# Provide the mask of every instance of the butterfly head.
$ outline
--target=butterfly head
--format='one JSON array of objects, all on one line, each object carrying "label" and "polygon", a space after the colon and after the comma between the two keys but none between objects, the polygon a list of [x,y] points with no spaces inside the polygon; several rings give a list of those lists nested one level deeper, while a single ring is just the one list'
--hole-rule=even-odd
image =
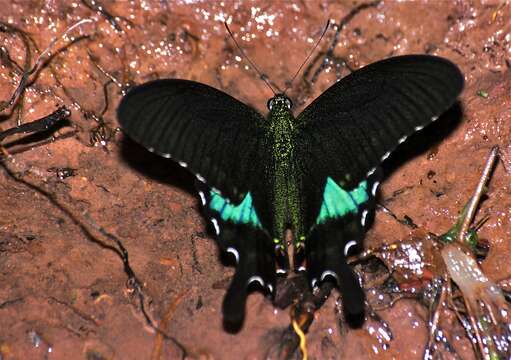
[{"label": "butterfly head", "polygon": [[278,94],[268,100],[267,106],[270,111],[273,111],[278,112],[284,110],[289,110],[292,108],[293,104],[290,98],[283,94]]}]

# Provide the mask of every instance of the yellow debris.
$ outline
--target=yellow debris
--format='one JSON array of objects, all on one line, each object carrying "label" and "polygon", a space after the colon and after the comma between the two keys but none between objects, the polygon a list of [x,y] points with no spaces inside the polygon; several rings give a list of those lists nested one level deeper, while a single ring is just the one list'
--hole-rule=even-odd
[{"label": "yellow debris", "polygon": [[307,355],[306,338],[304,333],[296,321],[293,318],[292,322],[292,326],[295,332],[298,336],[300,340],[299,346],[302,353],[302,358],[303,360],[307,360],[308,356]]}]

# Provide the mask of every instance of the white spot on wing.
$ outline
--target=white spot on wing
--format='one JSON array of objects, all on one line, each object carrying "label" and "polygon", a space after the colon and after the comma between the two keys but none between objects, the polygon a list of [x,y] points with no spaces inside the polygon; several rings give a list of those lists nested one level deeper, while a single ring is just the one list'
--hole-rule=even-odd
[{"label": "white spot on wing", "polygon": [[154,152],[154,148],[152,147],[148,147],[147,150],[151,152]]},{"label": "white spot on wing", "polygon": [[387,152],[382,156],[381,161],[385,161],[383,160],[387,159],[391,152],[389,151]]},{"label": "white spot on wing", "polygon": [[416,126],[414,129],[415,131],[419,131],[423,129],[424,127],[424,125],[420,126]]},{"label": "white spot on wing", "polygon": [[367,174],[367,177],[371,176],[371,175],[375,172],[376,168],[371,169]]},{"label": "white spot on wing", "polygon": [[166,153],[162,153],[161,156],[163,156],[165,158],[171,158],[171,154]]},{"label": "white spot on wing", "polygon": [[377,180],[373,185],[371,191],[372,196],[375,196],[376,194],[377,189],[379,185],[379,183]]},{"label": "white spot on wing", "polygon": [[197,180],[201,181],[201,182],[205,183],[205,179],[199,174],[194,175],[196,176]]},{"label": "white spot on wing", "polygon": [[206,198],[204,192],[200,191],[198,192],[201,200],[202,205],[205,206],[206,204]]},{"label": "white spot on wing", "polygon": [[345,245],[344,250],[344,255],[347,256],[348,256],[349,251],[351,247],[356,246],[356,241],[352,240],[350,241]]},{"label": "white spot on wing", "polygon": [[286,274],[287,272],[286,270],[282,269],[280,269],[280,268],[276,270],[276,273],[279,274]]},{"label": "white spot on wing", "polygon": [[239,255],[238,251],[234,248],[232,247],[228,247],[226,251],[229,253],[233,254],[235,258],[237,264],[238,262],[239,264]]},{"label": "white spot on wing", "polygon": [[216,235],[219,235],[220,233],[220,229],[217,219],[213,218],[212,217],[211,221],[214,227]]},{"label": "white spot on wing", "polygon": [[321,282],[322,281],[328,276],[331,276],[338,280],[337,274],[334,272],[330,270],[327,270],[323,272],[320,278]]},{"label": "white spot on wing", "polygon": [[315,278],[313,278],[311,282],[312,289],[313,288],[315,288],[317,283],[317,279]]},{"label": "white spot on wing", "polygon": [[259,276],[256,275],[251,277],[248,280],[247,285],[251,284],[253,282],[258,282],[261,286],[265,287],[263,286],[265,285],[263,279]]},{"label": "white spot on wing", "polygon": [[364,228],[366,222],[366,218],[368,213],[368,211],[369,210],[365,209],[362,211],[361,218],[361,224]]},{"label": "white spot on wing", "polygon": [[404,142],[407,138],[407,136],[404,136],[398,140],[398,144],[400,144]]},{"label": "white spot on wing", "polygon": [[436,121],[439,117],[437,116],[433,116],[431,119],[432,122]]},{"label": "white spot on wing", "polygon": [[271,284],[267,284],[267,287],[271,294],[272,292],[273,294],[273,286]]},{"label": "white spot on wing", "polygon": [[[183,167],[186,168],[187,168],[188,164],[187,163],[183,161],[179,161],[178,164]],[[170,153],[169,156],[170,158]]]},{"label": "white spot on wing", "polygon": [[298,272],[302,272],[306,271],[306,270],[305,266],[300,266],[297,270]]}]

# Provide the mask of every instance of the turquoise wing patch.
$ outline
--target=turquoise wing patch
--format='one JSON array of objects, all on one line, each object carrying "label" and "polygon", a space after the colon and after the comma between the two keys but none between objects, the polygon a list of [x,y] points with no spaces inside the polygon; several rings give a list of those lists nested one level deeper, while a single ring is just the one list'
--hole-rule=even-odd
[{"label": "turquoise wing patch", "polygon": [[357,213],[359,206],[365,203],[369,198],[367,191],[367,181],[365,180],[359,183],[359,185],[354,189],[350,191],[345,190],[335,182],[332,178],[328,177],[324,190],[323,199],[319,214],[316,220],[317,225],[323,223],[328,219],[341,217],[349,213]]},{"label": "turquoise wing patch", "polygon": [[243,200],[239,205],[235,206],[229,203],[227,199],[223,198],[220,194],[210,189],[210,199],[209,208],[219,214],[221,219],[226,222],[230,221],[237,224],[246,224],[251,225],[257,228],[263,228],[255,210],[250,192],[247,193]]}]

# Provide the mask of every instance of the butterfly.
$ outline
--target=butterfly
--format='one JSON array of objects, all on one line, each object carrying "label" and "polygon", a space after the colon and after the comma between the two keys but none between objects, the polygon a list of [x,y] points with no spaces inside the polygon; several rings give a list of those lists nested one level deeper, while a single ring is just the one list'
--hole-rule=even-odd
[{"label": "butterfly", "polygon": [[444,58],[426,55],[408,55],[394,57],[373,63],[353,72],[331,86],[295,117],[291,99],[284,94],[277,94],[269,100],[267,117],[225,93],[205,84],[181,79],[164,79],[152,81],[132,88],[121,101],[118,110],[118,118],[123,132],[150,151],[175,161],[195,175],[200,200],[213,226],[221,249],[233,255],[237,263],[236,270],[223,302],[224,320],[231,323],[243,322],[249,284],[258,283],[270,292],[274,291],[277,274],[289,270],[286,236],[288,229],[293,233],[294,270],[305,270],[313,287],[328,277],[336,282],[341,292],[345,311],[348,316],[359,316],[364,313],[364,294],[358,279],[347,263],[347,255],[362,248],[363,236],[374,220],[375,197],[381,176],[379,165],[401,143],[409,136],[432,122],[454,104],[463,87],[463,76],[457,66]]}]

